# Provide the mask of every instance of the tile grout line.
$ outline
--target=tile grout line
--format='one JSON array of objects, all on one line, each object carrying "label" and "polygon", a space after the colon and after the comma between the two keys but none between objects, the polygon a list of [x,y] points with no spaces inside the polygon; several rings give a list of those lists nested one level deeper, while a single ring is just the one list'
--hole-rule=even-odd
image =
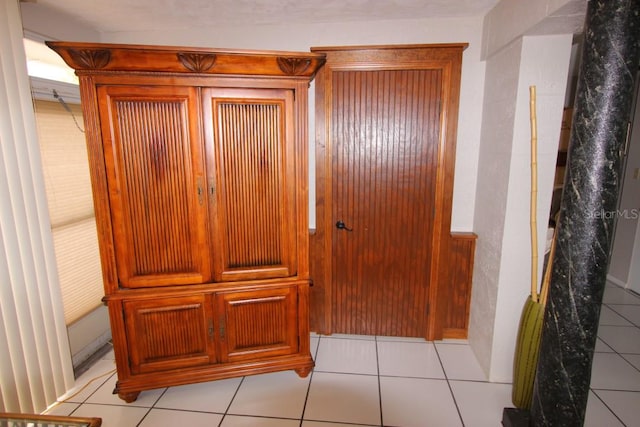
[{"label": "tile grout line", "polygon": [[224,412],[220,421],[217,427],[221,427],[228,413],[228,412],[242,385],[245,379],[244,375],[238,384],[238,385]]},{"label": "tile grout line", "polygon": [[458,414],[459,419],[462,427],[465,425],[458,402],[454,393],[449,379],[445,368],[438,350],[438,346],[437,346],[434,341],[433,345],[444,375],[447,386],[449,390]]},{"label": "tile grout line", "polygon": [[158,397],[152,404],[145,413],[140,420],[136,425],[136,427],[139,427],[144,421],[150,413],[155,407],[155,406],[160,400],[167,392],[169,388],[170,387],[166,387]]},{"label": "tile grout line", "polygon": [[311,371],[309,381],[301,415],[300,416],[300,421],[299,426],[302,427],[304,420],[304,416],[306,411],[306,407],[308,402],[309,396],[315,370],[315,364],[319,350],[321,342],[321,336],[317,334],[318,340],[318,344],[315,350],[315,354],[313,356],[314,363],[314,367]]},{"label": "tile grout line", "polygon": [[[596,338],[599,339],[612,350],[615,354],[621,358],[629,365],[636,370],[640,372],[640,368],[637,367],[626,358],[625,359],[624,354],[637,354],[635,353],[621,353],[610,345],[602,338],[596,333]],[[629,326],[620,326],[623,327],[633,327],[640,330],[640,328],[619,313],[616,312],[613,308],[609,306],[609,303],[603,303],[606,307],[622,317],[633,325]],[[613,325],[601,325],[604,326],[615,326]],[[620,391],[630,391],[628,390],[617,390]],[[590,383],[590,389],[592,389]],[[595,350],[594,353],[595,356]]]},{"label": "tile grout line", "polygon": [[596,397],[613,415],[620,422],[622,426],[626,426],[626,425],[618,415],[600,396],[597,392],[596,390],[590,389],[591,393],[596,396]]},{"label": "tile grout line", "polygon": [[[638,393],[638,391],[611,389],[613,390],[605,389],[594,389],[590,383],[589,388],[590,391],[603,405],[622,425],[626,425],[616,412],[608,405],[598,393],[598,391],[613,391]],[[611,349],[614,354],[621,358],[635,369],[640,371],[640,369],[635,366],[620,353],[596,333],[596,338],[601,340],[607,347]],[[614,303],[608,303],[602,302],[601,304],[630,323],[630,326],[640,329],[640,327],[620,313],[615,310],[611,305],[618,305]],[[635,296],[635,294],[624,288],[618,287],[624,290],[626,294],[631,294]],[[638,305],[636,304],[617,304],[620,305]],[[618,326],[616,325],[602,325],[605,326]]]},{"label": "tile grout line", "polygon": [[376,335],[374,342],[375,346],[376,362],[377,380],[379,396],[380,418],[379,418],[381,426],[384,426],[384,418],[383,409],[382,396],[380,372],[380,366],[378,344],[378,339]]}]

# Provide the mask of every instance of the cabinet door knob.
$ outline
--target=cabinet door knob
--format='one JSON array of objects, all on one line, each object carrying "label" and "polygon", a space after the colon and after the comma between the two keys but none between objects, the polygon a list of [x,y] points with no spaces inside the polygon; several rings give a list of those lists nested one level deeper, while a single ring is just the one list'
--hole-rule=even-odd
[{"label": "cabinet door knob", "polygon": [[338,229],[345,230],[350,232],[354,230],[352,228],[348,228],[342,220],[338,220],[336,223],[336,228]]}]

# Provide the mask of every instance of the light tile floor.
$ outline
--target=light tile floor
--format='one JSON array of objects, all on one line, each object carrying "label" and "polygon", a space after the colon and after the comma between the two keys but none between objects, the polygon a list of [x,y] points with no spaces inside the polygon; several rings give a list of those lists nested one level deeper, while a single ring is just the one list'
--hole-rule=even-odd
[{"label": "light tile floor", "polygon": [[[312,347],[317,366],[308,378],[300,379],[294,372],[283,372],[161,389],[142,392],[137,401],[127,405],[112,393],[116,380],[112,353],[99,361],[77,381],[77,391],[91,379],[106,374],[90,383],[76,395],[49,411],[58,415],[97,416],[103,418],[103,427],[167,427],[171,426],[268,427],[413,426],[446,427],[500,427],[503,409],[511,406],[511,384],[487,382],[484,374],[466,341],[449,341],[427,342],[423,340],[384,337],[332,335],[312,337]],[[613,285],[607,285],[601,314],[598,343],[594,357],[591,386],[585,426],[592,427],[640,426],[640,297]]]}]

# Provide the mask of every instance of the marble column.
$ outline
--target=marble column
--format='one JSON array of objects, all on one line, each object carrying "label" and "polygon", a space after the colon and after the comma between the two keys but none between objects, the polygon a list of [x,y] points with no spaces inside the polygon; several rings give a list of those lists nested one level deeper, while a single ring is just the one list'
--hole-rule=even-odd
[{"label": "marble column", "polygon": [[553,266],[549,298],[546,309],[531,412],[531,426],[583,426],[591,376],[591,369],[615,219],[622,174],[621,168],[633,98],[635,76],[639,65],[640,45],[640,0],[589,0],[585,24],[582,62],[579,74],[559,226],[556,256]]}]

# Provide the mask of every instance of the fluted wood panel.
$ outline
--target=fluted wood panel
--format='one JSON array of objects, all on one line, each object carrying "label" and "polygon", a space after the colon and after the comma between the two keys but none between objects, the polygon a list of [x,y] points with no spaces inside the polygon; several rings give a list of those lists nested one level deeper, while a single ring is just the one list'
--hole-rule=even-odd
[{"label": "fluted wood panel", "polygon": [[[254,301],[250,301],[233,304],[234,316],[236,321],[235,346],[238,350],[256,346],[271,345],[285,342],[286,338],[285,330],[286,320],[286,313],[283,304],[284,297],[282,296],[262,299],[258,302]],[[247,319],[252,319],[254,323],[248,323]],[[259,333],[255,330],[260,329]]]},{"label": "fluted wood panel", "polygon": [[161,369],[166,369],[210,362],[206,326],[207,308],[205,304],[206,298],[202,296],[158,299],[149,301],[133,301],[125,302],[125,314],[127,321],[127,334],[132,346],[131,357],[133,372],[143,372]]},{"label": "fluted wood panel", "polygon": [[389,70],[385,71],[333,71],[332,76],[332,106],[331,127],[333,146],[333,221],[342,220],[352,231],[333,229],[333,331],[346,333],[409,336],[424,336],[427,324],[432,226],[434,219],[434,195],[440,131],[441,70]]},{"label": "fluted wood panel", "polygon": [[217,125],[215,138],[219,165],[218,212],[221,217],[219,234],[223,241],[223,271],[272,270],[272,277],[291,275],[291,243],[287,240],[292,238],[295,227],[290,210],[292,201],[288,182],[290,146],[293,142],[287,142],[287,131],[284,119],[285,101],[280,99],[258,100],[250,101],[246,100],[220,99],[214,102],[214,112]]},{"label": "fluted wood panel", "polygon": [[259,352],[273,355],[293,353],[297,347],[296,295],[295,288],[286,287],[267,291],[232,293],[223,296],[223,309],[225,316],[226,327],[224,332],[229,360],[240,359]]},{"label": "fluted wood panel", "polygon": [[131,190],[128,194],[128,217],[133,219],[130,224],[132,235],[135,274],[146,274],[159,272],[193,271],[194,265],[190,250],[188,203],[185,199],[188,191],[189,164],[185,162],[189,157],[188,133],[183,102],[164,102],[116,101],[122,151],[123,169],[126,173],[126,186]]},{"label": "fluted wood panel", "polygon": [[161,88],[141,90],[137,88],[117,87],[106,87],[109,103],[102,107],[103,128],[108,127],[111,140],[105,151],[105,160],[114,165],[110,175],[111,199],[115,235],[114,239],[120,284],[125,287],[168,285],[179,283],[198,283],[207,279],[209,269],[205,238],[206,231],[196,225],[203,219],[205,193],[199,136],[195,134],[191,114],[195,114],[195,92],[183,89],[177,91]]}]

